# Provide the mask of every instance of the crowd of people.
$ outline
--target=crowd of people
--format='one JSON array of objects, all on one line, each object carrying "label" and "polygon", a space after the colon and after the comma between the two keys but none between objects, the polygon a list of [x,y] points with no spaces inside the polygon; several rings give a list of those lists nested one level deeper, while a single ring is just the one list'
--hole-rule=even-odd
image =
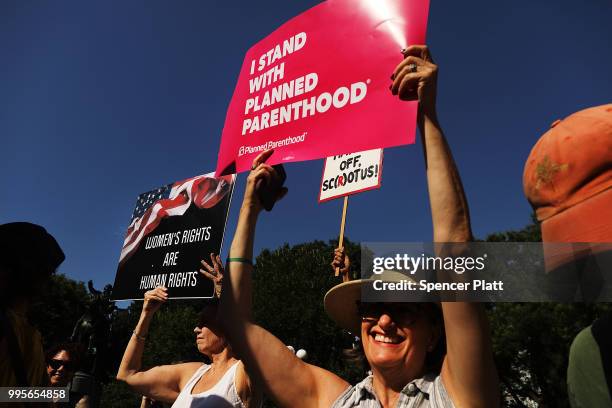
[{"label": "crowd of people", "polygon": [[[239,217],[225,266],[217,254],[202,263],[201,274],[214,282],[216,299],[202,310],[193,330],[201,361],[161,365],[143,371],[142,359],[152,318],[168,299],[167,288],[158,287],[145,293],[141,316],[126,347],[116,376],[143,397],[142,406],[151,406],[159,402],[178,407],[260,407],[264,394],[280,407],[364,407],[495,407],[503,405],[492,349],[490,330],[482,304],[466,302],[368,302],[361,299],[361,289],[369,279],[346,280],[332,287],[321,299],[330,318],[340,327],[359,337],[370,375],[354,385],[327,369],[303,362],[272,333],[252,320],[253,258],[256,224],[266,201],[279,201],[287,192],[279,169],[265,163],[275,153],[269,149],[255,158],[247,182]],[[526,193],[542,223],[545,242],[611,242],[612,158],[610,151],[612,132],[612,104],[579,113],[554,126],[554,135],[544,135],[527,162],[524,179]],[[0,267],[1,314],[0,377],[2,386],[40,386],[67,387],[82,363],[84,351],[74,343],[59,344],[43,352],[40,333],[28,323],[25,312],[48,278],[64,260],[64,254],[54,238],[41,227],[26,222],[0,225],[2,260]],[[390,92],[401,100],[419,100],[418,123],[425,160],[434,242],[464,243],[473,240],[468,206],[459,174],[436,112],[438,69],[427,46],[412,46],[402,51],[404,58],[391,72]],[[571,404],[575,407],[611,407],[610,316],[606,316],[581,333],[572,346],[568,376]],[[610,257],[610,247],[596,247],[546,268],[553,272],[570,262],[581,265],[576,281],[584,283],[581,273],[589,274],[591,256]],[[347,276],[350,260],[342,247],[329,256],[333,268]],[[73,395],[67,406],[88,407],[88,396]],[[593,147],[588,156],[573,157],[578,145],[587,144]],[[605,222],[586,222],[595,210]],[[597,343],[600,354],[595,356],[588,346]],[[583,380],[598,363],[601,370]],[[261,197],[264,184],[272,197]],[[557,172],[563,181],[551,182]],[[585,296],[590,286],[582,284]],[[554,168],[547,174],[546,163]]]}]

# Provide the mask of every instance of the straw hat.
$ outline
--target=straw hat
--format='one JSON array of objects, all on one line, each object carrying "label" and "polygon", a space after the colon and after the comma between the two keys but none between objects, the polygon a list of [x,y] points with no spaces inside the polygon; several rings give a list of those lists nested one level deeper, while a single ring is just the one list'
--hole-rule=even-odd
[{"label": "straw hat", "polygon": [[[361,331],[361,317],[358,310],[358,302],[362,300],[362,295],[368,291],[374,296],[372,288],[373,283],[377,280],[381,280],[384,282],[400,283],[404,281],[416,282],[412,276],[403,274],[399,272],[390,270],[385,270],[381,274],[373,276],[367,279],[360,279],[341,283],[331,288],[326,294],[324,298],[324,307],[329,316],[341,327],[358,336]],[[385,302],[385,293],[380,294],[381,302]],[[416,301],[412,297],[401,301]],[[392,299],[397,301],[397,298]]]}]

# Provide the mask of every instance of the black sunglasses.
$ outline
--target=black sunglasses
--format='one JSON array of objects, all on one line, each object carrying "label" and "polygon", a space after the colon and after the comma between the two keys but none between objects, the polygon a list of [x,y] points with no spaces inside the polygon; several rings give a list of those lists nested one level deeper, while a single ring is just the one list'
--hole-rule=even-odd
[{"label": "black sunglasses", "polygon": [[378,303],[358,302],[357,305],[358,312],[363,321],[369,321],[378,320],[382,314],[388,314],[395,321],[399,323],[405,323],[409,324],[414,322],[422,311],[420,303]]},{"label": "black sunglasses", "polygon": [[209,328],[218,326],[216,324],[216,319],[209,316],[200,315],[198,319],[196,326],[201,329],[204,327],[208,327]]},{"label": "black sunglasses", "polygon": [[75,367],[74,366],[72,362],[66,360],[52,359],[48,361],[48,366],[55,370],[57,370],[61,367],[63,366],[65,370],[72,371],[73,371]]}]

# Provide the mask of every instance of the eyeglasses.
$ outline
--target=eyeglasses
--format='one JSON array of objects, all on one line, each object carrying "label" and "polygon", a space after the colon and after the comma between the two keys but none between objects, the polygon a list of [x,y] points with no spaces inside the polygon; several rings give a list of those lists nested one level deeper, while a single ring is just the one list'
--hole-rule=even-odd
[{"label": "eyeglasses", "polygon": [[376,303],[358,302],[357,304],[358,312],[363,321],[366,322],[374,323],[379,320],[382,315],[386,314],[390,316],[394,322],[407,325],[414,323],[422,312],[420,303]]},{"label": "eyeglasses", "polygon": [[65,370],[69,371],[73,371],[75,367],[74,367],[73,363],[67,360],[52,359],[48,361],[48,366],[55,370],[57,370],[61,367],[63,366]]}]

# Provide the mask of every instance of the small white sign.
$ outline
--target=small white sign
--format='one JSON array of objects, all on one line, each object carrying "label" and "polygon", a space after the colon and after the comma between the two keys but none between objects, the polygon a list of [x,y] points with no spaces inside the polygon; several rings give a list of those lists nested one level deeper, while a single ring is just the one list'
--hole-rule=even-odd
[{"label": "small white sign", "polygon": [[332,199],[373,189],[380,188],[382,168],[383,149],[375,149],[366,151],[328,157],[325,161],[322,181],[319,198],[319,202],[327,201]]}]

